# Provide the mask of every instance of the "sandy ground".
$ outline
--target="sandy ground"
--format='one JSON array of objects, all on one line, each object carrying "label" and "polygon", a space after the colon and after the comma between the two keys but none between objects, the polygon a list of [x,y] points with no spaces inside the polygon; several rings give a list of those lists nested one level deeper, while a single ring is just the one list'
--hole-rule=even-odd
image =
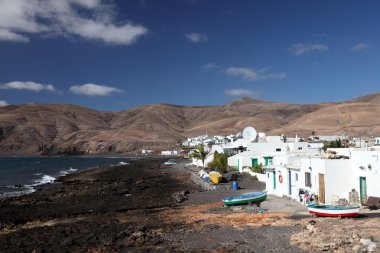
[{"label": "sandy ground", "polygon": [[0,201],[0,252],[196,252],[358,252],[379,251],[377,245],[380,238],[380,213],[376,211],[364,211],[360,218],[352,219],[322,218],[311,218],[304,206],[297,202],[272,196],[262,203],[261,208],[268,211],[259,214],[250,206],[223,207],[222,197],[240,194],[245,192],[263,190],[265,185],[248,177],[239,177],[240,190],[202,191],[189,180],[189,168],[184,167],[187,161],[179,160],[177,165],[170,167],[162,166],[164,158],[150,158],[133,162],[129,165],[97,169],[73,174],[62,178],[60,183],[46,187],[32,194]]}]

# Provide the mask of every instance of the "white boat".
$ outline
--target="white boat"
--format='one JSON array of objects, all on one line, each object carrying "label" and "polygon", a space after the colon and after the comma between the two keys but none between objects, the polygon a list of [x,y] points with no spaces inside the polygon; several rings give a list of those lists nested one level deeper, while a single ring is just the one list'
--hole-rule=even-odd
[{"label": "white boat", "polygon": [[309,214],[310,213],[317,216],[330,217],[355,217],[359,215],[359,211],[360,207],[358,206],[336,206],[330,205],[314,204],[310,204],[306,207],[308,207]]},{"label": "white boat", "polygon": [[199,176],[207,182],[211,182],[209,181],[211,180],[207,172],[203,170],[200,170],[199,172]]}]

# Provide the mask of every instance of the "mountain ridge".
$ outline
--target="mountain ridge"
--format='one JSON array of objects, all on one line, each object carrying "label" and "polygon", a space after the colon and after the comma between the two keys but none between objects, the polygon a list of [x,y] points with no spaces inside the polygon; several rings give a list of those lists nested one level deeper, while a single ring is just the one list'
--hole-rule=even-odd
[{"label": "mountain ridge", "polygon": [[242,98],[221,106],[182,106],[167,104],[151,104],[115,112],[107,112],[99,111],[77,105],[63,104],[39,104],[11,105],[0,107],[0,154],[99,154],[113,152],[132,152],[143,148],[156,149],[167,149],[172,148],[182,140],[188,137],[200,135],[206,133],[213,135],[224,135],[240,132],[247,126],[254,126],[257,130],[271,134],[277,134],[309,136],[313,130],[317,134],[333,134],[342,133],[354,135],[371,135],[380,134],[380,119],[376,119],[380,112],[380,93],[374,93],[343,102],[311,104],[297,104],[270,102],[248,98]]}]

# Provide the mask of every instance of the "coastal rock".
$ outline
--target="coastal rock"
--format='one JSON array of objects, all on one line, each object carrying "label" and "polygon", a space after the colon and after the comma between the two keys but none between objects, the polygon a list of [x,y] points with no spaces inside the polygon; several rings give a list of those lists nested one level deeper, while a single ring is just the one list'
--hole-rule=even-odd
[{"label": "coastal rock", "polygon": [[187,191],[180,191],[182,192],[177,192],[172,194],[171,196],[176,202],[177,203],[181,203],[187,199],[188,199],[188,196],[186,196],[190,193]]}]

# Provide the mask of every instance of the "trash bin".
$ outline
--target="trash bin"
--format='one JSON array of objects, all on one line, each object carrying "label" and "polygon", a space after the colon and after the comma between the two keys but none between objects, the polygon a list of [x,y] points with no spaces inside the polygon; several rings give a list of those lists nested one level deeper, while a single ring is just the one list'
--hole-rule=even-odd
[{"label": "trash bin", "polygon": [[238,190],[238,182],[237,181],[233,181],[232,185],[232,189],[234,190]]}]

